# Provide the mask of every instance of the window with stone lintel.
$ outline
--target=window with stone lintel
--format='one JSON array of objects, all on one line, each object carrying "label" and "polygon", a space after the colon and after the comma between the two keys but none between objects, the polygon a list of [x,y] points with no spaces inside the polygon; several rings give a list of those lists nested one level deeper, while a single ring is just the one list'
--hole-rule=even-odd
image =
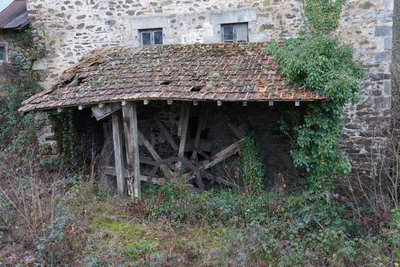
[{"label": "window with stone lintel", "polygon": [[162,45],[163,43],[163,31],[160,27],[159,29],[147,29],[139,30],[140,36],[140,42],[141,46],[154,45]]},{"label": "window with stone lintel", "polygon": [[221,33],[222,41],[226,43],[241,43],[248,42],[249,38],[248,37],[248,23],[234,23],[232,24],[222,24],[221,27]]}]

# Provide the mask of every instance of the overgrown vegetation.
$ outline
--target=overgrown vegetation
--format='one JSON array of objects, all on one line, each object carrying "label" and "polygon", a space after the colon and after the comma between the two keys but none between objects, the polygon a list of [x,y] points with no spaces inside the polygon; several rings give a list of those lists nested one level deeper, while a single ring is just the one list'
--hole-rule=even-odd
[{"label": "overgrown vegetation", "polygon": [[327,98],[327,102],[310,104],[307,108],[307,112],[303,124],[294,127],[294,133],[292,154],[295,165],[304,169],[308,179],[310,188],[316,190],[331,190],[334,184],[334,180],[349,173],[351,168],[347,158],[340,152],[338,146],[343,130],[343,111],[346,103],[357,101],[360,88],[360,84],[363,77],[363,69],[352,60],[352,47],[341,46],[335,38],[323,35],[319,35],[308,38],[288,40],[283,47],[276,43],[272,43],[267,50],[272,54],[280,67],[283,74],[292,85],[307,88]]},{"label": "overgrown vegetation", "polygon": [[[228,249],[225,253],[218,249],[208,251],[208,261],[218,265],[266,265],[270,264],[274,266],[312,265],[322,266],[353,265],[358,266],[367,264],[380,265],[392,265],[399,261],[398,250],[399,246],[398,239],[400,232],[397,223],[397,210],[393,210],[385,230],[378,235],[373,236],[367,235],[368,229],[357,223],[353,218],[346,199],[336,194],[307,192],[287,194],[261,192],[258,196],[245,194],[229,190],[211,191],[201,194],[193,192],[173,182],[161,188],[153,187],[146,188],[145,199],[139,210],[154,222],[167,221],[174,228],[186,225],[206,227],[210,231],[221,228],[224,234],[218,238],[219,242],[223,242]],[[205,257],[199,247],[192,246],[193,254],[199,255],[189,263],[196,265]],[[236,254],[247,251],[242,257]],[[233,244],[240,242],[240,249]],[[229,253],[230,249],[235,249],[236,253]],[[154,258],[148,257],[149,262],[153,262]]]},{"label": "overgrown vegetation", "polygon": [[306,29],[312,33],[321,34],[327,34],[335,30],[339,26],[339,22],[342,9],[345,0],[305,0],[304,3],[304,12],[307,19],[307,25],[308,29]]},{"label": "overgrown vegetation", "polygon": [[326,97],[327,101],[323,103],[315,103],[308,106],[306,115],[303,124],[295,126],[294,131],[292,155],[295,165],[305,171],[310,189],[322,191],[328,191],[333,189],[335,179],[345,176],[352,170],[348,158],[341,153],[338,146],[343,130],[343,111],[346,103],[355,102],[358,98],[361,83],[363,76],[363,70],[361,66],[353,61],[352,47],[341,45],[336,38],[329,36],[329,33],[336,29],[338,25],[341,11],[344,1],[340,0],[331,1],[325,0],[306,0],[305,5],[305,14],[307,18],[307,28],[304,37],[287,40],[283,46],[275,42],[270,45],[267,52],[273,55],[283,74],[291,85],[306,88],[313,91],[319,95]]},{"label": "overgrown vegetation", "polygon": [[6,77],[4,89],[6,96],[0,106],[0,142],[3,148],[12,140],[17,139],[23,142],[28,143],[33,140],[34,134],[33,115],[31,114],[25,116],[17,111],[23,100],[42,90],[37,81],[37,75],[32,69],[34,61],[45,55],[46,51],[46,47],[41,40],[42,39],[34,29],[29,26],[28,28],[18,34],[17,42],[21,48],[20,54],[12,59],[10,63],[0,63],[0,73]]},{"label": "overgrown vegetation", "polygon": [[56,138],[59,152],[62,156],[64,162],[70,165],[76,165],[79,160],[78,154],[79,148],[78,141],[78,137],[74,123],[73,110],[65,110],[63,112],[51,115],[51,119],[53,123],[55,130]]},{"label": "overgrown vegetation", "polygon": [[241,147],[239,154],[240,154],[240,160],[243,171],[243,179],[246,191],[250,193],[257,194],[261,193],[264,188],[264,168],[263,164],[260,159],[258,148],[255,141],[252,137],[248,135],[245,139],[244,143]]}]

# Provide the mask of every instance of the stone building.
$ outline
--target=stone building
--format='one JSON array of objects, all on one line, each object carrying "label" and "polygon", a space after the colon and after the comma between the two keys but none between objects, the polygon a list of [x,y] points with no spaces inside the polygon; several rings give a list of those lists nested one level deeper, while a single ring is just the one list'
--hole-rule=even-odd
[{"label": "stone building", "polygon": [[[274,0],[244,0],[222,1],[218,0],[196,1],[187,1],[165,0],[160,1],[142,0],[106,0],[102,1],[84,0],[71,1],[37,0],[27,0],[29,17],[34,27],[45,29],[49,47],[49,53],[42,65],[46,67],[47,78],[43,85],[44,89],[49,89],[52,83],[58,79],[63,70],[68,68],[93,49],[123,46],[137,47],[147,45],[163,45],[232,42],[267,42],[273,40],[281,40],[298,36],[305,22],[303,11],[303,1],[295,0],[280,1]],[[348,154],[358,172],[368,174],[370,169],[369,159],[379,154],[385,142],[384,130],[390,126],[391,108],[391,79],[390,68],[392,56],[394,0],[380,0],[368,1],[346,0],[342,12],[339,27],[335,33],[342,43],[353,45],[355,60],[363,65],[367,74],[363,84],[363,89],[360,103],[347,106],[346,119],[346,127],[342,144],[343,151]]]}]

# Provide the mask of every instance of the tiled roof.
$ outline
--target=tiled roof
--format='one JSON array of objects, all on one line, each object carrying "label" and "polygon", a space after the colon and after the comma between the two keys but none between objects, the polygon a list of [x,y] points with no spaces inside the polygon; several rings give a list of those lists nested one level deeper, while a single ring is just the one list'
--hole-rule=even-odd
[{"label": "tiled roof", "polygon": [[100,103],[134,100],[186,100],[209,101],[266,101],[270,100],[283,101],[312,101],[325,99],[309,91],[285,85],[285,80],[280,74],[271,56],[265,54],[266,43],[232,44],[218,44],[147,46],[138,48],[128,47],[119,47],[95,50],[84,57],[74,66],[66,71],[52,89],[43,92],[25,101],[20,111],[46,110],[65,107],[94,105]]},{"label": "tiled roof", "polygon": [[11,4],[2,11],[0,13],[0,29],[20,29],[26,26],[29,22],[28,18],[27,5],[26,0],[14,0]]}]

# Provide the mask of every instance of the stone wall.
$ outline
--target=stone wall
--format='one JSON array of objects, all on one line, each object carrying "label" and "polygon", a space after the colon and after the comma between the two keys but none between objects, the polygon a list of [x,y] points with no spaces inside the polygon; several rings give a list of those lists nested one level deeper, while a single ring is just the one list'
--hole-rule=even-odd
[{"label": "stone wall", "polygon": [[[0,61],[0,64],[8,64],[14,57],[21,57],[21,49],[16,39],[17,37],[18,31],[10,30],[0,30],[0,44],[6,46],[8,60],[6,61]],[[4,74],[5,70],[1,71],[0,69],[0,101],[5,98],[5,93],[4,86],[7,79]],[[1,68],[6,67],[2,65]]]},{"label": "stone wall", "polygon": [[393,102],[392,100],[393,106],[393,114],[398,124],[400,121],[400,104],[399,106],[400,100],[400,1],[395,1],[394,7],[393,36],[393,51],[392,74],[393,80],[392,84],[393,88],[392,92]]},{"label": "stone wall", "polygon": [[46,30],[49,40],[52,44],[52,53],[46,61],[49,67],[48,82],[54,81],[62,70],[74,63],[83,55],[95,48],[123,45],[133,45],[138,44],[137,35],[137,29],[143,27],[148,28],[163,27],[167,43],[186,43],[205,42],[218,40],[218,29],[214,23],[223,23],[249,19],[250,33],[250,41],[267,41],[272,39],[285,38],[296,36],[303,23],[301,11],[303,1],[295,0],[282,1],[272,0],[241,0],[225,1],[213,0],[200,2],[196,1],[178,1],[174,0],[152,1],[148,0],[134,1],[130,0],[118,1],[103,0],[99,1],[88,0],[70,1],[42,0],[28,0],[28,9],[33,26]]},{"label": "stone wall", "polygon": [[[43,87],[48,87],[60,74],[62,70],[72,65],[83,55],[95,48],[123,45],[138,46],[138,29],[163,27],[164,39],[167,44],[206,42],[220,42],[220,23],[227,23],[245,21],[249,23],[249,41],[269,41],[275,39],[284,39],[297,36],[304,23],[302,0],[237,0],[227,1],[215,0],[193,1],[163,0],[159,1],[145,0],[103,0],[99,1],[89,0],[64,1],[50,0],[28,0],[28,10],[34,26],[45,30],[51,47],[51,53],[42,65],[47,66],[47,82]],[[391,113],[391,92],[390,69],[392,45],[393,10],[394,0],[346,0],[339,28],[336,33],[342,42],[354,45],[355,59],[366,68],[366,78],[363,84],[363,91],[360,103],[347,106],[346,129],[343,141],[343,149],[361,167],[360,172],[368,173],[369,164],[362,165],[370,155],[376,155],[385,141],[383,130],[388,127]]]},{"label": "stone wall", "polygon": [[363,88],[360,102],[355,105],[349,105],[347,109],[346,128],[343,145],[344,150],[349,154],[350,158],[357,161],[358,170],[360,175],[367,174],[371,171],[371,163],[376,163],[375,159],[377,155],[381,153],[384,145],[386,141],[385,132],[390,125],[391,109],[391,78],[390,69],[392,54],[393,0],[356,1],[352,0],[347,0],[343,11],[339,28],[336,33],[342,41],[353,46],[355,54],[355,60],[363,65],[366,71],[366,76],[362,88]]},{"label": "stone wall", "polygon": [[20,57],[22,55],[20,45],[19,46],[17,39],[17,35],[21,32],[17,30],[1,30],[0,28],[0,44],[5,44],[7,48],[8,52],[8,61],[10,61],[14,58],[16,57]]}]

